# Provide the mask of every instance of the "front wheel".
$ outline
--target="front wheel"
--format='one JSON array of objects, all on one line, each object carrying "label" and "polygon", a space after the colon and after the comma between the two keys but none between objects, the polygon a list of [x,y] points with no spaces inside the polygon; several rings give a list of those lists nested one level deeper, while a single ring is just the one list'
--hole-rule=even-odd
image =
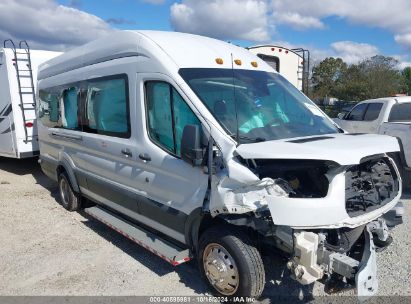
[{"label": "front wheel", "polygon": [[210,228],[203,233],[200,239],[199,245],[198,258],[200,271],[211,291],[217,296],[230,297],[248,297],[257,299],[261,294],[264,288],[265,282],[265,272],[261,256],[259,252],[252,241],[243,230],[236,228],[222,225]]}]

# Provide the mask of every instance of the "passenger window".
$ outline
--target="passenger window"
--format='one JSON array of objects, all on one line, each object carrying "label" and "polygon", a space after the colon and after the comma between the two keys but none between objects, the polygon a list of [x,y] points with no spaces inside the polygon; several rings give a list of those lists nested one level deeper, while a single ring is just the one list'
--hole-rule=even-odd
[{"label": "passenger window", "polygon": [[128,91],[126,79],[123,76],[122,78],[99,80],[93,80],[89,81],[87,86],[86,109],[86,131],[88,132],[125,138],[130,137],[130,123],[128,103]]},{"label": "passenger window", "polygon": [[379,116],[383,105],[382,103],[370,103],[368,107],[364,117],[364,121],[373,121],[377,119],[378,119]]},{"label": "passenger window", "polygon": [[166,83],[162,82],[148,82],[146,85],[148,124],[149,132],[151,139],[167,150],[174,153],[174,142],[172,122],[170,86]]},{"label": "passenger window", "polygon": [[349,115],[347,116],[346,120],[357,121],[361,121],[363,120],[365,109],[366,111],[367,104],[360,104],[353,108]]},{"label": "passenger window", "polygon": [[176,90],[168,83],[157,81],[151,81],[146,83],[146,102],[148,125],[148,130],[150,138],[157,144],[166,150],[178,156],[181,156],[181,140],[184,127],[189,124],[195,124],[201,127],[201,123]]},{"label": "passenger window", "polygon": [[62,98],[62,126],[63,128],[77,130],[79,129],[78,116],[78,101],[77,97],[78,95],[77,91],[79,91],[74,87],[68,89],[63,91]]},{"label": "passenger window", "polygon": [[174,88],[172,90],[172,95],[174,120],[176,148],[176,154],[181,157],[181,142],[183,131],[185,126],[191,124],[201,126],[201,123],[186,103]]},{"label": "passenger window", "polygon": [[40,90],[39,95],[38,116],[43,125],[52,128],[61,127],[60,112],[60,94],[56,91],[52,91],[50,88],[45,90]]},{"label": "passenger window", "polygon": [[403,103],[399,104],[396,104],[392,107],[388,121],[391,122],[410,122],[411,120],[411,103]]}]

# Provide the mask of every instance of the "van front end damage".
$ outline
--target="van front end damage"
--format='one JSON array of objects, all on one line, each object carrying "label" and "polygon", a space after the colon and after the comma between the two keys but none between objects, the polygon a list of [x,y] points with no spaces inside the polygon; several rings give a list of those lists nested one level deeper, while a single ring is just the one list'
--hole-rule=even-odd
[{"label": "van front end damage", "polygon": [[[334,161],[311,160],[290,160],[244,159],[240,156],[229,163],[227,170],[215,171],[211,179],[211,194],[208,206],[211,216],[222,218],[231,224],[250,227],[261,235],[264,243],[275,246],[287,254],[289,260],[287,264],[293,278],[302,284],[310,284],[319,280],[325,283],[325,289],[329,294],[348,288],[356,287],[358,296],[364,297],[372,295],[378,291],[376,251],[390,244],[389,228],[401,222],[403,210],[399,199],[401,195],[401,183],[400,176],[393,160],[386,154],[381,154],[364,158],[357,165],[340,165]],[[226,173],[235,171],[248,170],[256,175],[255,181],[248,174],[247,181],[232,178]]]}]

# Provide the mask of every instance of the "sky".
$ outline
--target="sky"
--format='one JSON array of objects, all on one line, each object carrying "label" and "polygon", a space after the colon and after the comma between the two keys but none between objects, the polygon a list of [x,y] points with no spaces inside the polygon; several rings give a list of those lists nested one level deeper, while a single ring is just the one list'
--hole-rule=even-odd
[{"label": "sky", "polygon": [[330,56],[343,58],[347,63],[355,63],[378,54],[395,57],[398,61],[400,69],[411,65],[411,0],[405,0],[223,0],[50,0],[0,0],[0,40],[11,38],[18,41],[23,39],[29,41],[32,48],[65,51],[117,30],[132,29],[143,29],[186,32],[208,36],[245,46],[264,44],[273,44],[292,48],[301,47],[308,49],[316,62]]}]

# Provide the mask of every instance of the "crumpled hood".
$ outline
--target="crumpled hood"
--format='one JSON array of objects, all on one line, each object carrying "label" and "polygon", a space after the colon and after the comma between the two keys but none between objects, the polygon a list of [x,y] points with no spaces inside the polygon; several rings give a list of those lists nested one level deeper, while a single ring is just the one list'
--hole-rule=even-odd
[{"label": "crumpled hood", "polygon": [[346,165],[359,164],[362,158],[373,155],[400,151],[400,147],[396,138],[390,136],[371,134],[344,134],[334,134],[308,137],[293,139],[276,140],[256,143],[242,144],[237,147],[236,152],[245,159],[297,159],[328,160],[333,161],[341,165]]}]

